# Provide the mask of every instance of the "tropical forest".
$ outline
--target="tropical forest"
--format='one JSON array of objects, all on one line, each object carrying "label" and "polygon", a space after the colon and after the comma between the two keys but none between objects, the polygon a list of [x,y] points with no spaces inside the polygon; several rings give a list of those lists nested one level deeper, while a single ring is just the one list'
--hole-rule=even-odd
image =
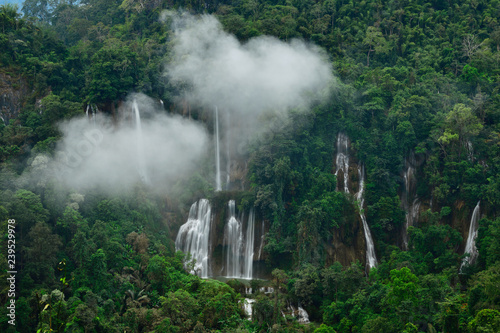
[{"label": "tropical forest", "polygon": [[97,333],[106,332],[207,333],[211,332],[400,333],[500,333],[500,0],[27,0],[2,2],[0,12],[0,332],[66,332]]}]

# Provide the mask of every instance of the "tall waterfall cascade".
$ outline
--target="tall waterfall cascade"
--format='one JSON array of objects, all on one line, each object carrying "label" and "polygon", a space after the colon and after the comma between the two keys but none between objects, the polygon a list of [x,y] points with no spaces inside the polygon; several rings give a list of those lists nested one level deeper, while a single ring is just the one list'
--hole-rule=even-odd
[{"label": "tall waterfall cascade", "polygon": [[215,108],[215,151],[216,157],[215,155],[216,167],[216,177],[215,181],[216,185],[216,191],[221,191],[222,189],[221,180],[220,159],[220,145],[219,122],[218,109],[216,105]]},{"label": "tall waterfall cascade", "polygon": [[349,175],[348,176],[349,168],[349,157],[348,150],[349,138],[343,133],[338,133],[337,144],[336,167],[335,175],[337,176],[340,170],[342,171],[344,180],[344,192],[349,193],[348,181]]},{"label": "tall waterfall cascade", "polygon": [[250,210],[247,223],[247,227],[245,237],[243,235],[243,226],[236,216],[235,204],[235,200],[230,200],[228,204],[229,212],[229,216],[225,231],[224,243],[227,247],[226,256],[226,277],[231,278],[236,278],[251,279],[253,276],[254,240],[255,236],[255,215],[253,209]]},{"label": "tall waterfall cascade", "polygon": [[377,262],[373,240],[363,209],[364,205],[364,166],[360,165],[362,166],[358,166],[359,184],[359,189],[355,196],[357,201],[359,202],[360,210],[360,215],[363,225],[366,243],[366,260],[367,264],[370,269],[376,266]]},{"label": "tall waterfall cascade", "polygon": [[195,262],[192,274],[196,274],[203,278],[207,278],[210,273],[209,264],[210,246],[209,239],[212,219],[210,202],[206,199],[201,199],[191,206],[187,222],[180,227],[175,243],[176,250],[191,254],[191,257]]},{"label": "tall waterfall cascade", "polygon": [[469,231],[465,249],[464,254],[468,254],[469,256],[464,258],[460,267],[460,271],[462,271],[463,267],[467,265],[473,264],[476,260],[478,256],[478,250],[475,243],[477,235],[478,229],[478,223],[480,216],[480,202],[479,200],[475,208],[474,208],[470,223]]},{"label": "tall waterfall cascade", "polygon": [[227,118],[226,127],[226,157],[226,183],[225,187],[227,191],[231,188],[229,188],[231,180],[231,158],[230,149],[231,135],[230,131],[231,127],[230,118],[230,114],[226,112],[226,120]]},{"label": "tall waterfall cascade", "polygon": [[415,173],[415,167],[416,163],[414,154],[410,154],[410,155],[405,161],[406,169],[403,176],[404,180],[404,189],[402,197],[402,204],[404,209],[406,213],[405,218],[405,224],[403,232],[403,249],[406,250],[408,249],[408,235],[407,231],[409,227],[414,225],[418,220],[419,211],[420,207],[420,200],[416,194],[417,180]]},{"label": "tall waterfall cascade", "polygon": [[[141,179],[144,183],[148,183],[149,180],[145,163],[144,153],[143,151],[144,147],[142,129],[140,114],[139,108],[136,100],[134,98],[133,103],[133,108],[135,116],[136,124],[137,146],[138,159],[137,160],[138,164],[137,166],[139,174]],[[95,115],[94,118],[95,120]]]},{"label": "tall waterfall cascade", "polygon": [[[358,191],[355,195],[356,200],[359,202],[360,210],[360,217],[362,221],[366,244],[366,263],[369,268],[375,267],[377,263],[374,244],[372,236],[363,210],[364,204],[364,166],[358,165],[359,187]],[[341,132],[338,134],[336,146],[337,150],[336,159],[336,170],[335,175],[337,175],[341,170],[343,174],[344,186],[343,190],[345,193],[349,193],[349,182],[348,184],[349,176],[349,139],[347,135]]]},{"label": "tall waterfall cascade", "polygon": [[255,218],[254,211],[252,208],[249,213],[246,236],[245,252],[243,266],[243,277],[247,279],[251,279],[253,275],[253,268],[254,248],[255,226]]}]

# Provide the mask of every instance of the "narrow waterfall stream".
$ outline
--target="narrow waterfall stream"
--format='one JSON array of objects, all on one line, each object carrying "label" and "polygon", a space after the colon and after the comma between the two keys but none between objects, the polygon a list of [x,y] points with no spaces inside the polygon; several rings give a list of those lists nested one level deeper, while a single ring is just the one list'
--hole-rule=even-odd
[{"label": "narrow waterfall stream", "polygon": [[249,213],[246,236],[245,247],[245,253],[243,259],[243,278],[247,279],[251,279],[253,275],[253,266],[254,250],[255,224],[255,220],[254,209],[252,208]]},{"label": "narrow waterfall stream", "polygon": [[366,258],[367,264],[370,269],[376,266],[377,262],[374,245],[371,233],[363,210],[364,204],[364,166],[358,166],[359,184],[359,190],[356,196],[356,200],[358,200],[360,209],[360,215],[363,225],[366,243]]},{"label": "narrow waterfall stream", "polygon": [[474,209],[471,217],[469,231],[465,249],[464,254],[469,254],[469,256],[464,258],[460,267],[460,271],[467,265],[473,264],[476,260],[478,255],[478,251],[475,240],[476,240],[478,228],[478,223],[480,216],[480,201],[479,201]]},{"label": "narrow waterfall stream", "polygon": [[340,170],[343,174],[344,184],[344,192],[349,193],[348,180],[349,174],[348,176],[349,168],[349,159],[348,150],[349,138],[343,133],[338,133],[337,144],[336,167],[335,175],[337,176]]},{"label": "narrow waterfall stream", "polygon": [[219,128],[219,124],[218,109],[216,105],[215,107],[215,145],[216,149],[215,153],[216,169],[216,177],[215,181],[216,187],[216,191],[221,191],[222,189],[221,181],[220,160],[220,145]]},{"label": "narrow waterfall stream", "polygon": [[[370,268],[377,266],[377,261],[375,253],[375,249],[371,233],[363,210],[364,208],[364,166],[358,165],[359,188],[357,193],[354,195],[359,204],[359,213],[362,221],[366,244],[366,265]],[[337,152],[335,162],[336,160],[336,170],[335,175],[338,175],[339,171],[342,171],[344,186],[342,190],[346,193],[350,193],[349,188],[349,139],[347,135],[341,132],[338,135],[336,144]]]},{"label": "narrow waterfall stream", "polygon": [[403,244],[403,249],[406,250],[408,249],[408,228],[413,225],[418,221],[418,217],[420,208],[420,200],[416,193],[417,183],[417,179],[415,173],[415,156],[412,152],[409,157],[405,159],[405,163],[406,169],[403,175],[404,181],[404,188],[401,200],[403,207],[405,211],[405,223],[403,232],[402,236]]},{"label": "narrow waterfall stream", "polygon": [[[135,115],[136,124],[137,146],[138,157],[137,160],[138,166],[138,171],[141,179],[144,183],[148,183],[149,181],[145,162],[143,137],[140,113],[137,101],[134,98],[133,103],[133,107]],[[93,109],[93,113],[94,123],[95,125],[95,114]]]}]

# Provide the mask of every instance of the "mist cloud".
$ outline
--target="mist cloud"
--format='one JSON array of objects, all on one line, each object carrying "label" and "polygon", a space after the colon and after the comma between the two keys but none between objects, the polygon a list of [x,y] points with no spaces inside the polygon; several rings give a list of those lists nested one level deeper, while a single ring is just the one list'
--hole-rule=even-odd
[{"label": "mist cloud", "polygon": [[[49,172],[68,188],[78,190],[98,188],[106,192],[126,191],[139,182],[143,183],[166,194],[173,184],[196,169],[200,160],[205,154],[208,139],[206,129],[199,124],[176,116],[170,116],[157,109],[154,102],[146,96],[137,94],[132,96],[119,111],[120,117],[118,124],[114,123],[108,117],[101,116],[95,125],[87,118],[76,118],[59,125],[64,136],[57,146],[55,158],[50,160],[40,157],[35,158],[32,164],[33,171],[45,170],[45,174]],[[140,137],[132,104],[136,98],[141,115],[141,133]]]},{"label": "mist cloud", "polygon": [[175,33],[175,41],[173,51],[173,61],[167,66],[167,74],[171,81],[186,84],[190,87],[185,96],[194,103],[209,107],[215,105],[232,113],[255,116],[266,110],[282,111],[291,108],[307,108],[311,102],[325,94],[329,85],[333,81],[332,68],[325,55],[319,48],[298,40],[286,43],[272,37],[258,37],[242,44],[234,36],[224,32],[222,26],[214,16],[205,15],[196,18],[187,14],[180,16],[167,13],[173,20],[173,26]]}]

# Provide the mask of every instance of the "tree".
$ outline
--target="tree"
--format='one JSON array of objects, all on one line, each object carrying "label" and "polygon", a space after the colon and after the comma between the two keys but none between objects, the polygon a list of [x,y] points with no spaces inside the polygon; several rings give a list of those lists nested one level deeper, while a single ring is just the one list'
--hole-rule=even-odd
[{"label": "tree", "polygon": [[59,235],[53,234],[49,226],[43,222],[37,222],[31,229],[28,235],[30,240],[29,245],[25,248],[27,265],[26,270],[30,272],[32,276],[36,277],[34,280],[40,283],[47,281],[53,282],[54,276],[54,268],[58,260],[56,254],[62,244]]},{"label": "tree", "polygon": [[364,45],[368,46],[367,59],[367,67],[371,66],[370,65],[370,56],[371,52],[375,52],[384,54],[389,51],[389,47],[388,43],[380,31],[375,27],[371,26],[367,28],[365,37],[363,40]]},{"label": "tree", "polygon": [[500,313],[498,310],[490,309],[484,309],[479,311],[473,320],[469,323],[469,327],[472,333],[494,333],[500,331]]},{"label": "tree", "polygon": [[414,309],[417,308],[417,300],[418,280],[417,276],[413,274],[409,268],[404,267],[399,270],[395,269],[390,271],[390,275],[389,290],[385,299],[385,301],[391,308],[395,308],[401,317],[402,322],[408,322],[412,320],[414,316]]},{"label": "tree", "polygon": [[445,130],[442,136],[437,140],[447,146],[455,141],[459,141],[460,147],[464,147],[470,138],[479,134],[483,127],[478,118],[473,113],[471,109],[460,103],[455,105],[451,111],[446,115],[445,124]]}]

